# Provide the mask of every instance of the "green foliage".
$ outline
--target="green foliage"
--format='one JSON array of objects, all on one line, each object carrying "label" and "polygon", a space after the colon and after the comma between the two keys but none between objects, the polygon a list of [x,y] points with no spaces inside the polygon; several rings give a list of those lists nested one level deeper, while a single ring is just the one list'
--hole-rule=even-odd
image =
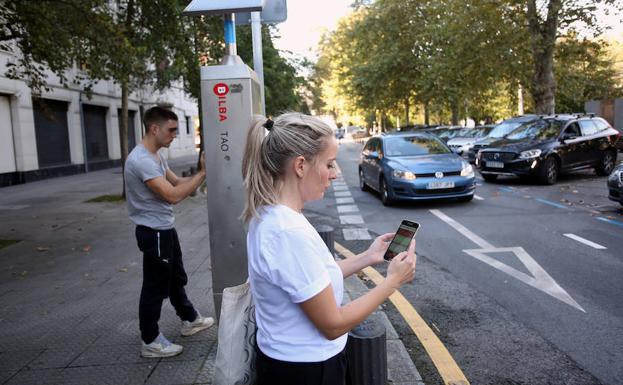
[{"label": "green foliage", "polygon": [[[307,106],[303,101],[299,91],[300,87],[304,84],[304,79],[297,75],[297,69],[295,65],[280,55],[279,50],[275,48],[272,39],[272,35],[273,31],[270,27],[262,26],[262,43],[263,69],[265,89],[266,115],[277,115],[282,112],[295,110],[294,111],[308,112]],[[237,28],[237,35],[238,53],[245,63],[252,67],[253,63],[252,35],[250,26],[241,26]]]},{"label": "green foliage", "polygon": [[[326,36],[321,45],[321,54],[311,77],[319,100],[314,100],[315,107],[342,117],[356,112],[363,116],[374,115],[377,122],[385,115],[398,116],[412,104],[420,104],[435,123],[446,123],[467,117],[480,121],[494,121],[515,114],[519,87],[523,87],[529,95],[523,100],[526,111],[534,110],[539,102],[532,82],[540,62],[546,57],[547,50],[535,56],[535,44],[527,4],[532,1],[504,0],[500,2],[485,0],[378,0],[373,3],[357,1],[355,12],[340,21],[336,31]],[[586,99],[618,95],[616,72],[600,43],[579,40],[578,36],[568,34],[551,52],[556,52],[554,67],[557,75],[559,108],[581,110]],[[599,32],[594,6],[582,0],[562,1],[557,9],[562,29],[581,23],[590,31]],[[538,16],[544,18],[548,8],[538,8]],[[544,28],[546,20],[541,18],[540,25]],[[605,0],[604,4],[614,4],[609,0]]]},{"label": "green foliage", "polygon": [[611,65],[614,61],[606,52],[608,45],[605,41],[583,39],[579,39],[576,33],[572,32],[559,41],[554,59],[556,64],[555,71],[557,82],[556,109],[560,112],[579,112],[584,111],[584,101],[616,98],[623,96],[623,88],[617,82],[618,71]]},{"label": "green foliage", "polygon": [[12,240],[0,239],[0,249],[10,246],[19,242],[21,241],[19,240]]}]

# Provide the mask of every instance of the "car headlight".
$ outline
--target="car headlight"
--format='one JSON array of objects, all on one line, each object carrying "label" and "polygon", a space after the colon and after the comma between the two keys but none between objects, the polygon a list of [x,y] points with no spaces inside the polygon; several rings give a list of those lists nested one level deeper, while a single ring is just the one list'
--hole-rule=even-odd
[{"label": "car headlight", "polygon": [[519,156],[520,159],[528,159],[535,158],[540,156],[542,151],[539,149],[535,149],[533,150],[529,150],[521,152]]},{"label": "car headlight", "polygon": [[394,170],[392,173],[393,178],[398,179],[408,180],[412,180],[416,179],[416,175],[413,173],[409,171],[398,170]]},{"label": "car headlight", "polygon": [[465,162],[463,162],[463,166],[460,175],[464,177],[474,177],[474,172],[473,168],[469,163]]}]

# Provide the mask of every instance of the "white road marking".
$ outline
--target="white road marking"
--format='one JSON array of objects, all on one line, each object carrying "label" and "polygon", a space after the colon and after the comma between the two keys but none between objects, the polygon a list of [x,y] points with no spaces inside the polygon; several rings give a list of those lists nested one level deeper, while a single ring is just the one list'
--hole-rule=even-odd
[{"label": "white road marking", "polygon": [[480,247],[484,249],[492,249],[495,247],[489,243],[472,232],[465,227],[449,217],[444,214],[438,210],[434,209],[429,211],[437,217],[448,224]]},{"label": "white road marking", "polygon": [[334,193],[335,197],[350,197],[352,196],[350,192],[351,191],[335,191]]},{"label": "white road marking", "polygon": [[474,195],[474,199],[482,201],[483,200],[485,199],[475,194]]},{"label": "white road marking", "polygon": [[346,183],[343,181],[338,181],[336,180],[332,182],[332,185],[335,186],[346,186]]},{"label": "white road marking", "polygon": [[341,225],[342,224],[362,224],[365,222],[364,221],[361,215],[340,215],[339,217]]},{"label": "white road marking", "polygon": [[[462,225],[438,210],[430,210],[430,212],[462,234],[476,244],[482,249],[476,249],[462,250],[467,254],[543,292],[585,313],[585,311],[565,290],[560,287],[550,275],[521,247],[509,247],[497,248],[475,234]],[[533,276],[529,275],[505,264],[486,254],[501,253],[502,252],[513,252]]]},{"label": "white road marking", "polygon": [[348,190],[348,186],[344,185],[335,185],[337,186],[333,186],[333,190],[336,191],[343,191]]},{"label": "white road marking", "polygon": [[336,199],[336,203],[339,204],[349,204],[354,203],[354,199],[351,197],[337,197]]},{"label": "white road marking", "polygon": [[562,234],[564,235],[564,236],[577,241],[584,244],[594,248],[596,249],[603,250],[607,249],[607,248],[603,246],[571,233]]},{"label": "white road marking", "polygon": [[344,239],[347,240],[370,240],[371,238],[370,234],[369,234],[367,229],[363,228],[344,228],[343,230],[342,228]]},{"label": "white road marking", "polygon": [[337,207],[338,213],[341,213],[358,212],[359,210],[357,205],[338,205]]}]

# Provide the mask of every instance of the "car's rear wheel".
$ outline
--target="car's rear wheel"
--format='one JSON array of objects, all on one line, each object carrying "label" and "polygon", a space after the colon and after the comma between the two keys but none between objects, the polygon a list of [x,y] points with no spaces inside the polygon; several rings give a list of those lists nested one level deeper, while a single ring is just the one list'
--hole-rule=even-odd
[{"label": "car's rear wheel", "polygon": [[494,174],[482,174],[483,179],[488,182],[493,182],[497,180],[498,175]]},{"label": "car's rear wheel", "polygon": [[595,170],[597,175],[603,176],[607,176],[611,173],[615,166],[616,160],[616,153],[608,149],[603,155],[598,166],[597,166]]},{"label": "car's rear wheel", "polygon": [[559,173],[559,167],[558,163],[555,158],[550,156],[542,163],[540,168],[538,177],[539,181],[543,184],[551,185],[556,184]]},{"label": "car's rear wheel", "polygon": [[393,202],[392,198],[391,198],[389,190],[383,177],[381,177],[379,184],[379,190],[381,201],[382,202],[384,206],[390,206]]},{"label": "car's rear wheel", "polygon": [[369,189],[364,179],[363,172],[360,168],[359,171],[359,186],[361,190],[362,191],[366,191]]}]

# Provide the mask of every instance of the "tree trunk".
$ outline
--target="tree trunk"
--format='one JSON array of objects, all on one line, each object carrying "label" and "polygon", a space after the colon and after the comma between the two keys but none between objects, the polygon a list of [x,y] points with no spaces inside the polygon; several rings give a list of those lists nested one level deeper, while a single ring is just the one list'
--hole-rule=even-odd
[{"label": "tree trunk", "polygon": [[547,16],[545,20],[541,21],[537,8],[536,0],[528,0],[527,5],[527,14],[531,38],[532,54],[534,65],[534,71],[532,81],[531,93],[535,104],[535,114],[551,114],[555,113],[555,100],[556,84],[553,66],[553,57],[558,25],[558,19],[560,11],[562,7],[562,0],[549,0],[547,7]]},{"label": "tree trunk", "polygon": [[451,103],[451,114],[452,112],[451,123],[453,125],[458,125],[459,115],[459,108],[458,101],[454,98]]},{"label": "tree trunk", "polygon": [[[123,185],[122,186],[122,198],[126,199],[125,183],[124,172],[125,164],[128,154],[128,105],[130,81],[130,74],[125,74],[120,81],[122,94],[121,96],[122,102],[122,117],[120,130],[121,156],[122,178]],[[134,6],[135,6],[134,0],[128,0],[124,34],[129,37],[133,36],[132,22],[133,20],[135,10]]]},{"label": "tree trunk", "polygon": [[[204,128],[202,110],[202,99],[201,90],[199,90],[198,97],[198,105],[199,127],[199,143],[200,149],[197,160],[196,169],[199,170],[200,168],[201,157],[204,156],[204,142],[203,144],[204,137],[203,132]],[[194,53],[196,58],[200,58],[200,51],[199,53],[197,30],[195,23],[196,18],[193,18],[193,27],[194,33],[193,37],[194,49]]]},{"label": "tree trunk", "polygon": [[427,100],[423,105],[424,109],[424,124],[427,126],[431,125],[430,124],[430,117],[429,104]]},{"label": "tree trunk", "polygon": [[405,98],[405,126],[408,126],[409,124],[409,97]]},{"label": "tree trunk", "polygon": [[535,113],[547,115],[555,113],[555,97],[556,83],[553,70],[553,55],[549,54],[546,51],[541,53],[536,53],[533,55],[535,63],[532,88],[532,94],[535,105]]},{"label": "tree trunk", "polygon": [[197,170],[200,170],[200,167],[201,157],[204,156],[204,136],[203,134],[204,128],[202,112],[202,99],[201,94],[199,94],[198,99],[199,124],[199,136],[200,138],[199,143],[200,149],[198,157],[196,166]]},{"label": "tree trunk", "polygon": [[128,109],[129,89],[129,85],[127,80],[121,83],[121,89],[122,93],[121,98],[122,105],[121,112],[120,141],[121,153],[121,157],[122,179],[123,183],[122,190],[122,198],[125,199],[125,183],[124,174],[125,164],[128,154]]}]

